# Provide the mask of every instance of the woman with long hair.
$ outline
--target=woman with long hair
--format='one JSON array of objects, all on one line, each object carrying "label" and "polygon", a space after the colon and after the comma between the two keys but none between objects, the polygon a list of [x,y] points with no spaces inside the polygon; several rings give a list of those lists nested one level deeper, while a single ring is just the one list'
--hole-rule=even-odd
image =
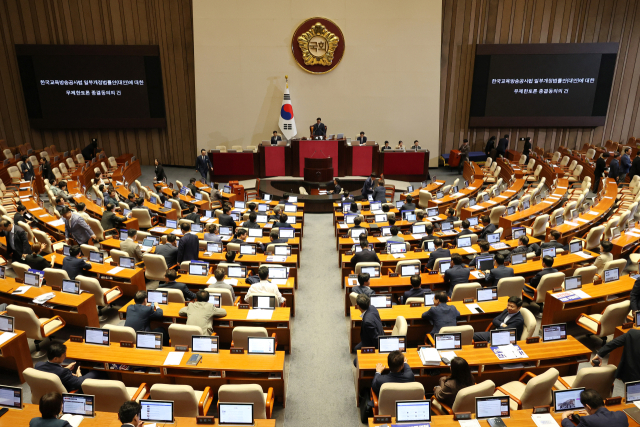
[{"label": "woman with long hair", "polygon": [[447,377],[440,377],[440,384],[434,388],[434,395],[438,401],[448,406],[452,406],[459,391],[476,383],[466,360],[460,357],[454,357],[451,361],[450,370],[451,368],[451,375]]}]

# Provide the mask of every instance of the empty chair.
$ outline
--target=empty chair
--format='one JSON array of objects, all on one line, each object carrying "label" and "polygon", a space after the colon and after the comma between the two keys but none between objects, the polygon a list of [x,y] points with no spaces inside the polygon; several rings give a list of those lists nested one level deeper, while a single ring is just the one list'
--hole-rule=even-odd
[{"label": "empty chair", "polygon": [[422,188],[419,192],[419,196],[418,205],[420,208],[424,208],[428,207],[428,201],[432,199],[432,194],[428,191]]},{"label": "empty chair", "polygon": [[514,296],[521,297],[522,293],[525,284],[525,280],[522,276],[512,277],[504,278],[500,279],[497,284],[497,289],[498,297],[505,297]]},{"label": "empty chair", "polygon": [[98,279],[81,275],[76,276],[76,278],[80,284],[80,289],[93,294],[98,309],[98,313],[101,318],[100,321],[105,321],[106,317],[102,315],[102,309],[108,306],[123,295],[122,291],[117,285],[110,289],[102,287]]},{"label": "empty chair", "polygon": [[120,258],[123,257],[129,257],[129,253],[120,250],[114,249],[110,250],[110,255],[112,259],[115,263],[119,264]]},{"label": "empty chair", "polygon": [[204,289],[211,294],[220,294],[221,296],[221,305],[224,306],[233,306],[235,302],[234,302],[232,294],[230,290],[229,289],[219,288],[218,288],[209,287]]},{"label": "empty chair", "polygon": [[576,269],[573,274],[575,276],[580,276],[582,285],[589,284],[594,282],[594,278],[597,271],[597,267],[593,265],[591,266],[581,267]]},{"label": "empty chair", "polygon": [[179,303],[184,305],[185,304],[185,300],[184,295],[182,291],[178,289],[174,289],[158,287],[157,290],[162,291],[166,291],[168,294],[168,302],[173,303]]},{"label": "empty chair", "polygon": [[561,287],[564,282],[566,275],[560,271],[555,273],[545,274],[541,279],[536,289],[525,283],[525,289],[528,289],[533,292],[533,296],[524,292],[523,295],[531,300],[536,303],[544,303],[545,296],[547,292],[556,288]]},{"label": "empty chair", "polygon": [[210,387],[206,387],[204,391],[200,391],[194,390],[192,386],[188,385],[172,384],[158,384],[151,385],[150,392],[150,398],[156,400],[169,400],[174,402],[174,417],[193,417],[206,415],[213,400],[213,396],[211,392]]},{"label": "empty chair", "polygon": [[397,316],[393,330],[391,331],[391,335],[394,336],[406,336],[407,334],[407,322],[405,317],[401,316]]},{"label": "empty chair", "polygon": [[453,413],[466,412],[475,413],[475,398],[489,396],[493,394],[495,390],[495,383],[490,380],[486,380],[478,384],[464,388],[458,391],[456,398],[452,406],[449,407],[440,402],[435,397],[432,397],[432,409],[441,415],[447,414],[452,415]]},{"label": "empty chair", "polygon": [[269,387],[267,393],[263,393],[262,387],[257,384],[225,384],[220,386],[218,393],[218,402],[243,403],[253,403],[253,419],[271,419],[273,408],[274,403],[273,388]]},{"label": "empty chair", "polygon": [[585,241],[585,249],[590,250],[597,248],[600,244],[601,239],[605,229],[605,227],[601,225],[600,226],[592,227],[587,234]]},{"label": "empty chair", "polygon": [[7,306],[7,315],[15,318],[15,329],[21,330],[25,331],[27,338],[35,340],[35,351],[31,353],[32,357],[37,358],[43,357],[46,353],[40,350],[39,346],[40,342],[63,328],[66,323],[60,316],[55,316],[51,318],[38,318],[32,308],[11,304]]},{"label": "empty chair", "polygon": [[140,229],[144,230],[148,230],[150,228],[154,227],[158,222],[158,217],[154,220],[147,209],[140,209],[136,208],[131,211],[132,217],[138,220],[138,224]]},{"label": "empty chair", "polygon": [[549,220],[549,214],[539,215],[535,220],[531,228],[531,234],[533,237],[546,236],[546,230]]},{"label": "empty chair", "polygon": [[[472,345],[474,332],[473,326],[469,325],[459,325],[455,326],[447,326],[440,328],[439,333],[461,333],[461,345]],[[430,341],[432,345],[436,345],[431,334],[427,334],[426,337]]]},{"label": "empty chair", "polygon": [[513,381],[496,388],[494,396],[503,396],[505,395],[510,397],[510,406],[511,410],[530,409],[536,406],[543,406],[550,405],[552,400],[552,388],[557,380],[559,373],[557,369],[550,367],[547,371],[537,376],[529,371],[522,376],[521,380],[530,377],[530,380],[526,383],[519,381]]},{"label": "empty chair", "polygon": [[59,268],[44,268],[44,278],[48,286],[54,286],[62,289],[63,280],[69,280],[69,277],[66,271]]},{"label": "empty chair", "polygon": [[165,256],[146,253],[143,253],[143,261],[145,265],[145,277],[149,280],[153,280],[164,281],[167,269],[171,266],[167,266]]},{"label": "empty chair", "polygon": [[424,400],[425,393],[423,385],[417,382],[412,382],[410,383],[386,383],[381,386],[379,396],[376,396],[373,390],[371,391],[372,399],[374,404],[373,411],[374,415],[394,415],[396,410],[396,401],[401,400]]},{"label": "empty chair", "polygon": [[630,301],[626,300],[621,302],[608,305],[601,314],[586,314],[582,313],[576,320],[576,324],[586,330],[588,334],[592,334],[602,338],[603,341],[606,341],[607,336],[613,334],[616,328],[626,322],[626,318],[629,311]]},{"label": "empty chair", "polygon": [[215,147],[215,149],[220,151],[221,152],[227,152],[227,150],[226,146],[219,145]]},{"label": "empty chair", "polygon": [[603,268],[603,272],[610,269],[617,268],[618,270],[618,277],[622,277],[622,273],[624,269],[626,266],[626,260],[622,258],[623,259],[618,259],[606,262]]},{"label": "empty chair", "polygon": [[198,326],[194,325],[190,325],[178,324],[174,323],[169,325],[168,330],[172,348],[180,345],[187,346],[191,348],[192,344],[192,341],[191,337],[195,335],[198,336],[204,335],[203,330]]},{"label": "empty chair", "polygon": [[367,267],[381,267],[380,263],[374,262],[360,262],[356,264],[355,269],[355,274],[360,274],[362,268]]},{"label": "empty chair", "polygon": [[139,387],[126,387],[123,382],[115,380],[107,380],[85,379],[82,384],[82,391],[86,394],[95,396],[95,405],[94,410],[104,412],[118,412],[123,402],[131,400],[138,401],[143,398],[149,389],[146,383],[142,383]]},{"label": "empty chair", "polygon": [[557,389],[561,390],[584,387],[586,389],[595,389],[603,398],[607,398],[611,397],[617,366],[609,364],[597,367],[584,367],[579,370],[577,374],[573,376],[559,377],[555,385]]},{"label": "empty chair", "polygon": [[524,325],[522,334],[519,340],[525,340],[530,337],[535,335],[534,334],[537,324],[535,316],[527,309],[523,307],[519,310],[524,319]]},{"label": "empty chair", "polygon": [[11,265],[17,278],[18,278],[24,281],[24,277],[25,273],[26,272],[31,268],[26,264],[25,264],[17,262],[13,262]]},{"label": "empty chair", "polygon": [[29,385],[31,393],[31,404],[38,404],[41,397],[46,394],[54,391],[62,394],[69,392],[63,385],[58,375],[42,371],[32,368],[27,368],[23,371],[23,375],[27,384]]},{"label": "empty chair", "polygon": [[499,220],[506,210],[506,206],[497,206],[493,208],[492,207],[490,214],[490,218],[491,224],[496,225],[496,227],[499,223]]},{"label": "empty chair", "polygon": [[136,334],[135,330],[131,327],[125,326],[120,326],[112,324],[105,324],[103,327],[110,330],[110,335],[109,339],[111,343],[118,343],[124,341],[135,343],[136,341]]},{"label": "empty chair", "polygon": [[236,151],[241,152],[243,151],[243,147],[240,145],[233,145],[231,148],[231,149]]},{"label": "empty chair", "polygon": [[471,298],[476,299],[476,290],[482,288],[481,284],[476,282],[469,283],[464,283],[455,285],[451,296],[451,301],[462,301],[466,298]]},{"label": "empty chair", "polygon": [[234,327],[232,334],[233,347],[238,347],[246,349],[248,348],[248,337],[268,337],[268,333],[266,328],[262,327]]}]

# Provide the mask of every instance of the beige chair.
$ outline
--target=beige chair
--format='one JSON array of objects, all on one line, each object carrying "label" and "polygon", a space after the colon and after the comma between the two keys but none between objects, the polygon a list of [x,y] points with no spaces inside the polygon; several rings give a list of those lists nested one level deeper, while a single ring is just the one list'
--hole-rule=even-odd
[{"label": "beige chair", "polygon": [[102,313],[103,308],[108,306],[122,296],[123,292],[119,286],[115,286],[109,289],[102,287],[98,279],[81,275],[75,277],[79,281],[81,290],[86,291],[93,294],[101,321],[105,321],[108,319]]},{"label": "beige chair", "polygon": [[355,269],[355,274],[360,274],[362,268],[367,267],[374,267],[376,266],[381,268],[381,264],[376,262],[360,262],[356,264]]},{"label": "beige chair", "polygon": [[218,402],[227,403],[253,403],[253,419],[271,419],[273,408],[274,403],[273,388],[269,387],[267,393],[263,393],[262,387],[257,384],[225,384],[220,386],[218,393]]},{"label": "beige chair", "polygon": [[82,391],[86,394],[95,396],[95,406],[94,410],[102,412],[108,412],[117,413],[123,402],[130,401],[140,401],[150,389],[145,382],[138,387],[126,387],[123,382],[115,380],[107,380],[85,379],[82,384]]},{"label": "beige chair", "polygon": [[[85,160],[82,154],[77,154],[76,156],[76,160],[78,164],[85,164]],[[47,156],[48,158],[48,153]],[[41,155],[42,157],[42,154]]]},{"label": "beige chair", "polygon": [[391,336],[406,336],[408,327],[407,322],[405,317],[401,316],[397,316],[394,326],[391,332]]},{"label": "beige chair", "polygon": [[89,258],[91,252],[99,252],[98,248],[92,245],[84,244],[79,245],[81,249],[81,253],[83,257]]},{"label": "beige chair", "polygon": [[99,241],[102,241],[106,239],[105,232],[108,231],[114,231],[115,229],[104,230],[102,227],[101,222],[94,218],[88,218],[90,219],[86,220],[87,223]]},{"label": "beige chair", "polygon": [[40,350],[39,343],[48,337],[65,327],[66,323],[60,316],[54,316],[50,318],[38,318],[32,308],[11,304],[7,306],[7,315],[15,318],[14,328],[25,331],[27,338],[35,340],[35,351],[31,353],[33,358],[41,358],[47,353]]},{"label": "beige chair", "polygon": [[481,284],[476,282],[469,283],[464,283],[455,285],[451,297],[451,301],[462,301],[466,298],[473,298],[475,301],[476,295],[476,290],[482,288]]},{"label": "beige chair", "polygon": [[158,287],[156,290],[160,291],[164,291],[168,293],[168,302],[171,303],[178,303],[183,305],[185,304],[185,300],[184,295],[182,291],[178,289],[174,289]]},{"label": "beige chair", "polygon": [[143,253],[143,261],[145,265],[145,278],[149,280],[153,280],[164,281],[165,279],[166,272],[169,268],[166,263],[166,259],[162,255],[158,255],[147,253]]},{"label": "beige chair", "polygon": [[525,279],[519,275],[515,277],[503,278],[498,281],[497,286],[497,291],[498,297],[507,297],[514,296],[521,297],[522,293],[525,283]]},{"label": "beige chair", "polygon": [[43,253],[48,254],[62,249],[66,242],[62,241],[56,242],[52,242],[47,234],[40,230],[33,230],[34,236],[37,242],[46,244],[43,250]]},{"label": "beige chair", "polygon": [[[552,389],[559,376],[558,370],[554,368],[550,368],[545,372],[537,376],[528,371],[517,381],[513,381],[496,388],[494,396],[510,396],[510,406],[511,410],[530,409],[536,406],[546,406],[551,404],[552,398]],[[521,381],[530,378],[527,384]]]},{"label": "beige chair", "polygon": [[452,406],[450,407],[440,402],[435,397],[432,397],[432,409],[438,414],[443,415],[447,414],[451,415],[455,413],[466,412],[475,413],[475,398],[489,396],[493,394],[495,390],[495,383],[490,380],[486,380],[481,383],[464,388],[458,391],[456,398]]},{"label": "beige chair", "polygon": [[[20,172],[16,166],[11,166],[7,169],[12,184],[18,184],[22,181],[22,176]],[[53,168],[56,169],[58,168]]]},{"label": "beige chair", "polygon": [[607,270],[617,268],[618,270],[618,277],[621,278],[623,273],[623,271],[626,265],[626,260],[623,258],[619,259],[618,259],[606,262],[603,268],[603,272]]},{"label": "beige chair", "polygon": [[432,199],[432,194],[424,189],[419,190],[419,195],[418,206],[421,208],[427,208],[428,206],[428,201]]},{"label": "beige chair", "polygon": [[169,338],[170,336],[171,347],[175,347],[181,345],[191,348],[192,344],[192,336],[200,336],[205,335],[200,327],[195,325],[188,325],[172,323],[168,328]]},{"label": "beige chair", "polygon": [[[458,325],[456,326],[445,326],[440,329],[439,333],[461,333],[461,345],[472,345],[474,332],[473,326],[469,325]],[[435,342],[431,334],[427,334],[426,337],[433,346],[435,346]]]},{"label": "beige chair", "polygon": [[506,210],[506,206],[497,206],[493,208],[492,207],[490,214],[490,220],[492,225],[498,226],[500,217],[503,215]]},{"label": "beige chair", "polygon": [[[431,270],[435,271],[439,271],[440,265],[442,262],[447,261],[451,262],[451,258],[439,258],[435,260],[433,269]],[[426,240],[423,244],[423,247],[427,248],[426,247]]]},{"label": "beige chair", "polygon": [[113,248],[110,252],[110,256],[115,263],[118,264],[121,257],[129,257],[129,253],[120,250],[114,249]]},{"label": "beige chair", "polygon": [[233,328],[232,335],[232,346],[247,349],[248,347],[248,337],[269,337],[267,329],[263,327],[249,327],[239,326]]},{"label": "beige chair", "polygon": [[233,150],[238,151],[236,152],[241,152],[243,151],[243,147],[240,145],[234,145],[230,148]]},{"label": "beige chair", "polygon": [[232,306],[236,303],[233,300],[231,291],[229,289],[208,287],[204,289],[211,294],[220,294],[221,296],[221,306]]},{"label": "beige chair", "polygon": [[157,224],[157,220],[154,222],[151,217],[149,211],[145,209],[133,209],[131,212],[133,218],[137,219],[138,221],[139,228],[143,230],[147,230],[153,227]]},{"label": "beige chair", "polygon": [[135,330],[131,327],[114,325],[115,324],[105,324],[103,327],[110,330],[110,337],[109,339],[111,343],[118,343],[124,341],[135,343],[136,341],[136,334]]},{"label": "beige chair", "polygon": [[557,288],[561,287],[564,282],[565,278],[565,274],[561,272],[557,272],[544,275],[541,279],[537,288],[532,288],[529,284],[525,284],[525,287],[527,287],[534,291],[534,294],[532,298],[527,294],[523,292],[523,295],[534,302],[539,303],[544,303],[545,297],[547,292]]},{"label": "beige chair", "polygon": [[531,235],[534,237],[538,237],[542,236],[543,241],[546,234],[546,229],[548,225],[549,219],[549,214],[539,215],[535,220],[531,228]]},{"label": "beige chair", "polygon": [[[420,260],[404,260],[402,261],[398,261],[396,265],[395,270],[398,274],[399,273],[401,272],[403,267],[412,265],[418,267],[418,271],[421,271],[421,265]],[[407,249],[407,252],[409,252],[409,249]]]},{"label": "beige chair", "polygon": [[170,384],[163,384],[157,383],[150,387],[150,398],[156,400],[169,400],[174,402],[174,417],[194,417],[206,415],[213,401],[213,397],[210,387],[206,386],[204,391],[198,391],[193,389],[190,385]]},{"label": "beige chair", "polygon": [[592,389],[597,391],[603,398],[607,398],[611,397],[614,382],[617,368],[615,365],[606,365],[597,367],[582,367],[575,376],[559,377],[555,385],[556,389],[561,390],[584,387],[586,389]]},{"label": "beige chair", "polygon": [[525,340],[530,337],[535,336],[535,330],[537,326],[536,318],[529,310],[525,308],[521,308],[520,311],[524,319],[524,325],[522,334],[519,340]]},{"label": "beige chair", "polygon": [[590,250],[597,248],[600,244],[600,242],[605,230],[605,226],[599,225],[601,226],[592,227],[587,234],[585,241],[585,249]]},{"label": "beige chair", "polygon": [[597,271],[597,267],[593,265],[592,266],[582,267],[576,269],[573,274],[575,276],[581,276],[581,284],[590,284],[594,282],[594,278]]},{"label": "beige chair", "polygon": [[425,393],[423,385],[418,382],[413,382],[409,383],[386,383],[381,386],[379,396],[376,396],[372,389],[371,394],[374,405],[373,410],[374,415],[395,415],[396,407],[396,401],[401,400],[423,400],[425,397]]},{"label": "beige chair", "polygon": [[[240,264],[234,263],[230,263],[222,262],[218,264],[217,268],[218,268],[222,269],[225,273],[225,275],[227,275],[229,266],[240,266]],[[180,268],[181,269],[183,269],[182,264]]]},{"label": "beige chair", "polygon": [[626,300],[618,303],[612,304],[606,307],[602,314],[586,314],[582,313],[576,320],[576,324],[586,330],[589,335],[593,334],[601,338],[605,343],[607,336],[614,333],[616,327],[620,326],[626,322],[627,313],[630,311],[630,301]]},{"label": "beige chair", "polygon": [[23,375],[27,384],[29,385],[31,393],[31,403],[38,405],[41,397],[47,393],[55,391],[59,393],[67,393],[73,390],[66,390],[61,381],[58,375],[42,371],[30,367],[23,370]]},{"label": "beige chair", "polygon": [[11,264],[12,270],[13,268],[15,275],[16,273],[16,277],[24,281],[24,277],[25,273],[26,272],[31,268],[26,264],[20,263],[15,261]]},{"label": "beige chair", "polygon": [[[354,292],[351,292],[349,295],[351,306],[356,306],[357,304],[357,296],[360,295]],[[424,299],[422,298],[408,298],[410,299],[405,303],[408,304],[409,304],[409,300],[413,300],[415,300],[411,302],[424,302]]]},{"label": "beige chair", "polygon": [[69,280],[69,277],[66,271],[59,268],[44,268],[44,278],[48,286],[53,286],[57,287],[61,289],[62,288],[63,280]]},{"label": "beige chair", "polygon": [[176,212],[177,218],[178,219],[182,218],[182,209],[181,209],[179,201],[175,199],[168,199],[171,201],[172,205],[172,210],[173,208]]}]

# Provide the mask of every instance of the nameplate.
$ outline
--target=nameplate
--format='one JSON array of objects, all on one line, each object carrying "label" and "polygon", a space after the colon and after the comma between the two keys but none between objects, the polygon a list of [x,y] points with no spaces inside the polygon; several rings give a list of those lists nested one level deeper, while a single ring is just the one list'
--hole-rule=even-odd
[{"label": "nameplate", "polygon": [[347,255],[353,255],[353,251],[350,250],[345,253]]},{"label": "nameplate", "polygon": [[486,348],[488,346],[488,342],[484,341],[480,341],[478,342],[474,342],[474,348]]},{"label": "nameplate", "polygon": [[188,274],[188,271],[184,270],[179,270],[179,272],[178,270],[179,274]]},{"label": "nameplate", "polygon": [[372,233],[372,237],[381,237],[381,234],[379,233]]},{"label": "nameplate", "polygon": [[61,290],[61,287],[57,286],[51,286],[52,290],[54,291],[61,292],[62,288]]},{"label": "nameplate", "polygon": [[189,348],[188,346],[184,345],[179,345],[175,346],[175,351],[178,352],[187,352]]},{"label": "nameplate", "polygon": [[368,223],[372,223],[374,222],[374,218],[367,218],[366,221]]},{"label": "nameplate", "polygon": [[120,343],[120,347],[132,348],[134,347],[133,342],[127,341],[121,341]]},{"label": "nameplate", "polygon": [[471,418],[471,412],[455,412],[454,415],[454,421],[465,420],[470,420]]},{"label": "nameplate", "polygon": [[406,231],[402,234],[407,235],[413,234],[410,232],[412,231]]},{"label": "nameplate", "polygon": [[399,277],[399,274],[397,273],[389,273],[388,276],[391,277]]},{"label": "nameplate", "polygon": [[429,271],[429,273],[430,275],[434,275],[440,273],[436,270],[433,270]]},{"label": "nameplate", "polygon": [[271,251],[268,251],[264,253],[266,254],[264,255],[271,256],[273,255],[273,252]]},{"label": "nameplate", "polygon": [[238,309],[244,309],[248,310],[249,308],[249,304],[238,304]]},{"label": "nameplate", "polygon": [[349,277],[351,279],[357,279],[358,277],[358,275],[356,274],[349,274],[348,278]]},{"label": "nameplate", "polygon": [[474,299],[472,298],[464,298],[463,303],[467,304],[468,303],[473,303],[474,301]]},{"label": "nameplate", "polygon": [[118,263],[117,263],[113,261],[112,260],[109,264],[112,266],[118,266]]},{"label": "nameplate", "polygon": [[593,285],[599,285],[603,283],[603,280],[601,279],[594,279]]},{"label": "nameplate", "polygon": [[364,354],[376,353],[374,352],[376,351],[375,347],[362,347],[361,349],[361,353]]},{"label": "nameplate", "polygon": [[215,419],[214,417],[198,416],[196,418],[196,424],[206,424],[211,425],[215,424]]},{"label": "nameplate", "polygon": [[612,397],[604,399],[604,402],[605,406],[609,406],[621,404],[622,400],[622,397],[618,396],[616,397]]},{"label": "nameplate", "polygon": [[553,288],[553,292],[562,292],[563,290],[564,289],[560,286],[561,287],[557,287]]},{"label": "nameplate", "polygon": [[384,255],[388,253],[387,250],[381,250],[380,253],[382,255]]},{"label": "nameplate", "polygon": [[75,336],[73,335],[69,337],[69,338],[71,342],[83,343],[83,337],[81,336]]},{"label": "nameplate", "polygon": [[528,344],[539,343],[540,341],[540,337],[538,336],[536,337],[530,337],[526,339],[526,343]]},{"label": "nameplate", "polygon": [[550,413],[550,406],[548,405],[544,406],[534,406],[532,413],[535,414],[539,414]]},{"label": "nameplate", "polygon": [[16,278],[14,279],[16,283],[24,283],[24,280],[19,278]]},{"label": "nameplate", "polygon": [[343,211],[341,207],[336,207],[335,210],[337,212],[341,212]]},{"label": "nameplate", "polygon": [[420,349],[420,348],[424,347],[425,348],[430,348],[434,347],[429,343],[425,343],[427,344],[418,345],[417,348],[418,352]]},{"label": "nameplate", "polygon": [[374,424],[387,423],[391,423],[391,416],[374,416],[373,418],[373,422]]},{"label": "nameplate", "polygon": [[60,250],[56,250],[56,253],[61,254],[63,254],[63,249],[58,249]]},{"label": "nameplate", "polygon": [[414,249],[415,254],[416,253],[421,252],[423,252],[423,249],[421,248],[418,248]]},{"label": "nameplate", "polygon": [[621,325],[622,330],[623,329],[629,329],[633,327],[634,323],[632,322],[628,322]]},{"label": "nameplate", "polygon": [[411,302],[410,305],[410,307],[421,307],[422,305],[422,303],[416,302]]},{"label": "nameplate", "polygon": [[230,354],[244,354],[244,348],[230,348]]}]

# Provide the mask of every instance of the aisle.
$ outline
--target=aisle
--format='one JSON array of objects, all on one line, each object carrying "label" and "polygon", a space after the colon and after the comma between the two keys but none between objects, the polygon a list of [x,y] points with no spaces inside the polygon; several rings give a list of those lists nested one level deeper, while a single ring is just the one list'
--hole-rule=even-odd
[{"label": "aisle", "polygon": [[343,290],[339,287],[340,279],[331,214],[306,214],[305,219],[302,262],[299,274],[300,285],[296,298],[296,314],[292,332],[292,347],[287,394],[287,405],[284,411],[285,426],[361,426],[355,402],[352,363],[348,350],[348,323],[344,316]]}]

